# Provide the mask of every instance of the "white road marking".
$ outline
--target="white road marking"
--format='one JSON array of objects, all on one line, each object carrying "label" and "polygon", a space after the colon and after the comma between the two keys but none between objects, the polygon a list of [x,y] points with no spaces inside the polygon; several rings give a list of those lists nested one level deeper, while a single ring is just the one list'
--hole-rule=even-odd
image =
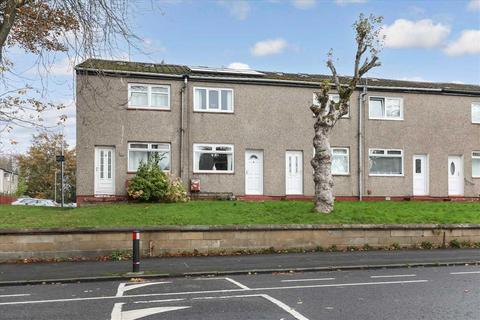
[{"label": "white road marking", "polygon": [[178,299],[173,299],[155,300],[142,301],[138,301],[132,302],[136,304],[148,303],[152,303],[169,302],[174,302],[183,301],[186,299],[180,298]]},{"label": "white road marking", "polygon": [[25,296],[29,296],[32,294],[12,294],[10,295],[0,295],[0,298],[15,297]]},{"label": "white road marking", "polygon": [[114,307],[111,314],[111,320],[134,320],[160,313],[172,311],[185,309],[190,308],[190,306],[170,307],[161,307],[141,309],[125,311],[122,311],[122,307],[125,303],[115,303]]},{"label": "white road marking", "polygon": [[170,283],[172,282],[144,282],[146,283],[132,284],[127,286],[128,283],[121,283],[118,287],[116,295],[118,297],[122,297],[124,293],[133,289],[135,289],[153,285]]},{"label": "white road marking", "polygon": [[408,277],[416,277],[416,274],[401,274],[397,275],[382,275],[370,276],[370,278],[391,278]]},{"label": "white road marking", "polygon": [[312,278],[310,279],[295,279],[281,280],[281,282],[299,282],[316,281],[321,281],[334,280],[337,278]]},{"label": "white road marking", "polygon": [[[162,293],[142,294],[132,295],[120,297],[114,296],[103,296],[93,297],[77,298],[63,299],[41,300],[26,301],[6,302],[0,303],[0,306],[6,305],[32,304],[66,302],[95,300],[107,300],[125,298],[153,297],[158,296],[192,295],[198,294],[221,293],[244,292],[247,290],[243,289],[224,289],[222,290],[199,291],[181,292]],[[296,289],[313,288],[339,287],[358,286],[383,285],[397,284],[424,283],[429,281],[427,280],[412,280],[408,281],[404,280],[405,281],[383,281],[373,282],[353,283],[331,284],[324,284],[296,286],[270,287],[256,288],[251,288],[247,291],[263,291],[286,290]]]},{"label": "white road marking", "polygon": [[237,281],[227,277],[216,277],[212,278],[198,278],[194,280],[224,280],[228,281],[237,286],[245,290],[250,290],[250,288],[244,285]]},{"label": "white road marking", "polygon": [[291,315],[298,320],[310,320],[298,312],[294,309],[282,302],[266,294],[253,294],[251,295],[237,295],[229,296],[213,297],[215,296],[209,297],[203,297],[193,298],[190,300],[201,300],[224,299],[237,298],[256,297],[261,297],[265,299],[279,307]]},{"label": "white road marking", "polygon": [[449,274],[453,275],[457,275],[470,274],[480,274],[480,271],[471,271],[467,272],[452,272]]}]

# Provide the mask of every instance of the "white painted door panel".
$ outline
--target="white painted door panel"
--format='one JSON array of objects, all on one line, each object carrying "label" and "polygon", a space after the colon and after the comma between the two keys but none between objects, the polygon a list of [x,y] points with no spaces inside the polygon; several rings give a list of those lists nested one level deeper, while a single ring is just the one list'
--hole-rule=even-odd
[{"label": "white painted door panel", "polygon": [[448,156],[448,192],[449,196],[463,196],[464,192],[464,182],[463,165],[463,161],[461,156]]},{"label": "white painted door panel", "polygon": [[301,151],[286,151],[286,195],[299,195],[303,194],[303,155]]},{"label": "white painted door panel", "polygon": [[263,195],[263,151],[259,150],[247,150],[245,154],[245,195]]},{"label": "white painted door panel", "polygon": [[114,163],[115,153],[115,149],[108,147],[97,147],[95,150],[95,195],[111,195],[115,194],[115,179],[114,175],[115,169]]},{"label": "white painted door panel", "polygon": [[423,196],[428,195],[428,157],[425,155],[414,155],[413,158],[413,195],[418,196]]}]

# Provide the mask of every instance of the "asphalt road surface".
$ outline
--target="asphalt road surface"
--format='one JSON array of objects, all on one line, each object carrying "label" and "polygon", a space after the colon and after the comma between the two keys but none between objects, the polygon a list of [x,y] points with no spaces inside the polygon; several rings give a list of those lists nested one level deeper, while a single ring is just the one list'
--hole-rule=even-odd
[{"label": "asphalt road surface", "polygon": [[322,272],[266,274],[208,278],[174,278],[151,280],[143,282],[101,282],[0,287],[0,319],[51,319],[73,320],[80,319],[125,320],[182,319],[237,320],[281,319],[285,320],[342,319],[387,319],[391,320],[428,319],[436,320],[449,319],[480,319],[480,267],[474,266],[456,267],[402,268],[392,269]]}]

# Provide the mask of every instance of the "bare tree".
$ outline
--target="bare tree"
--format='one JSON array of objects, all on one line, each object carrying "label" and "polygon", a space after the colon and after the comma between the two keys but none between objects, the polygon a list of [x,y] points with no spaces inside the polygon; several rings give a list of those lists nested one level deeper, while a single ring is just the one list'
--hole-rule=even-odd
[{"label": "bare tree", "polygon": [[[11,83],[19,83],[11,80],[11,76],[18,80],[22,80],[13,70],[13,64],[8,58],[8,48],[13,47],[21,48],[27,53],[38,56],[37,62],[38,74],[48,74],[49,63],[48,52],[63,52],[67,54],[73,65],[76,61],[90,57],[111,56],[122,45],[137,48],[139,38],[135,36],[130,26],[133,10],[137,1],[123,0],[0,0],[0,79],[3,83],[4,90],[0,94],[0,135],[16,126],[31,126],[45,128],[41,120],[41,113],[48,110],[60,109],[64,106],[49,103],[34,97],[42,94],[42,89],[34,88],[27,83],[20,88],[12,88]],[[60,120],[64,120],[61,115]]]},{"label": "bare tree", "polygon": [[351,96],[356,89],[360,79],[370,70],[381,65],[379,59],[378,55],[381,49],[383,40],[380,36],[381,24],[383,17],[377,17],[373,15],[366,17],[361,13],[359,18],[353,25],[356,35],[356,42],[357,46],[354,63],[354,72],[352,77],[348,78],[340,78],[334,65],[333,52],[330,50],[326,64],[332,74],[333,84],[338,92],[339,98],[338,102],[330,101],[329,94],[332,85],[330,81],[324,81],[320,88],[320,92],[316,93],[318,103],[314,103],[310,108],[314,114],[316,119],[314,125],[315,135],[313,139],[313,145],[315,150],[315,154],[311,162],[314,171],[315,195],[315,211],[321,213],[327,214],[333,211],[334,204],[333,188],[334,184],[331,171],[332,157],[329,140],[332,130],[336,123],[340,118],[348,113],[348,105]]}]

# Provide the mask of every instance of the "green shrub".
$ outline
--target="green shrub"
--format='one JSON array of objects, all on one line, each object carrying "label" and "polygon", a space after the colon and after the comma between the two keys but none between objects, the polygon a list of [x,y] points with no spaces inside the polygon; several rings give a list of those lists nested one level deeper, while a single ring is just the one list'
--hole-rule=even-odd
[{"label": "green shrub", "polygon": [[428,250],[433,248],[433,244],[431,242],[427,241],[423,241],[421,244],[421,248],[423,249],[427,249]]},{"label": "green shrub", "polygon": [[449,242],[449,246],[452,248],[461,248],[461,244],[460,243],[457,239],[454,239]]},{"label": "green shrub", "polygon": [[137,171],[137,175],[128,182],[127,193],[132,199],[147,202],[184,202],[188,201],[187,193],[180,179],[165,174],[160,168],[158,164],[160,159],[157,154],[153,154],[146,163],[141,162]]}]

